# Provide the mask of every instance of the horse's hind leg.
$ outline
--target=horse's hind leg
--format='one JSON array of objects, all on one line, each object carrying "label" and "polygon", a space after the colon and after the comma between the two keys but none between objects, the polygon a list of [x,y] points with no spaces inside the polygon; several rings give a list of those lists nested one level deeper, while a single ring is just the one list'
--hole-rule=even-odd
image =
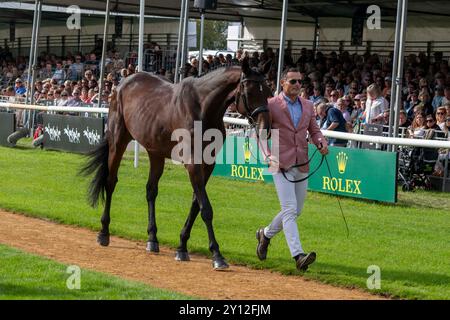
[{"label": "horse's hind leg", "polygon": [[149,154],[150,160],[150,170],[148,182],[146,187],[147,193],[146,193],[148,205],[148,220],[149,218],[148,231],[147,229],[148,234],[147,251],[152,252],[159,252],[159,246],[156,234],[157,234],[157,230],[155,212],[155,203],[158,192],[158,186],[159,180],[164,170],[165,158]]},{"label": "horse's hind leg", "polygon": [[[193,225],[200,211],[200,207],[196,197],[195,193],[193,193],[191,208],[188,217],[180,234],[180,242],[176,254],[176,260],[181,261],[188,261],[190,260],[187,248],[187,241],[189,240],[192,228]],[[213,171],[215,165],[205,165],[203,172],[204,179],[206,187],[209,178]]]},{"label": "horse's hind leg", "polygon": [[112,196],[113,193],[118,180],[117,175],[120,163],[123,155],[126,149],[128,144],[131,140],[131,137],[127,131],[123,130],[114,142],[109,146],[108,167],[108,175],[105,188],[106,194],[105,205],[103,213],[101,220],[102,228],[98,235],[97,239],[98,243],[104,246],[108,246],[110,238],[109,228],[110,220],[110,212]]}]

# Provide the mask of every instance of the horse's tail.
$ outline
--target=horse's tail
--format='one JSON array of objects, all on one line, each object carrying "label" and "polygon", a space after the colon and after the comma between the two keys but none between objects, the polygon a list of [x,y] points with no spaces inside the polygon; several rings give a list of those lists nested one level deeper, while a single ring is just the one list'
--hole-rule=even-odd
[{"label": "horse's tail", "polygon": [[80,174],[87,176],[93,174],[95,171],[95,174],[90,184],[88,191],[88,201],[91,206],[95,208],[98,204],[100,197],[103,204],[104,203],[107,180],[109,173],[108,165],[109,147],[109,143],[106,137],[95,149],[87,154],[88,160],[84,167],[80,170]]}]

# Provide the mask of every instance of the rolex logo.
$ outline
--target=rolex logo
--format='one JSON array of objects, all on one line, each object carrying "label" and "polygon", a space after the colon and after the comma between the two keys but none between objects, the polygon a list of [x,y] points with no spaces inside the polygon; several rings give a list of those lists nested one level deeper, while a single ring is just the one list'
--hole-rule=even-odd
[{"label": "rolex logo", "polygon": [[339,173],[342,174],[344,173],[346,169],[346,165],[348,160],[348,156],[343,152],[339,152],[337,156],[336,155],[337,160],[338,168]]},{"label": "rolex logo", "polygon": [[249,163],[250,162],[251,152],[252,147],[249,141],[246,141],[243,146],[244,153],[244,157],[245,163]]}]

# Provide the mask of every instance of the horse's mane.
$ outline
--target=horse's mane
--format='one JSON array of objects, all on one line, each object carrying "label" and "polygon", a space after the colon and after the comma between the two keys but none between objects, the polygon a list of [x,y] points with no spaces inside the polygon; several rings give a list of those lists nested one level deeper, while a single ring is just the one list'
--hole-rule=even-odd
[{"label": "horse's mane", "polygon": [[232,65],[234,66],[226,66],[220,67],[214,70],[197,77],[191,77],[186,79],[190,79],[195,82],[195,85],[202,85],[206,83],[208,83],[214,78],[221,74],[231,70],[239,70],[240,72],[240,66],[236,65]]}]

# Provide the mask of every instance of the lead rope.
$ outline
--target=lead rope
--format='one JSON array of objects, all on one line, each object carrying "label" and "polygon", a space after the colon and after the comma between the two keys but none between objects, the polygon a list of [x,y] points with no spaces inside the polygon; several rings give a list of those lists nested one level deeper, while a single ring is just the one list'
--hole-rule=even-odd
[{"label": "lead rope", "polygon": [[[343,218],[346,228],[347,234],[347,238],[349,238],[349,230],[347,222],[344,214],[343,211],[340,201],[339,195],[337,193],[335,189],[334,192],[335,194],[340,208],[341,214]],[[329,174],[332,180],[333,177],[331,173],[330,167],[326,157],[324,155],[325,160],[328,170]]]}]

